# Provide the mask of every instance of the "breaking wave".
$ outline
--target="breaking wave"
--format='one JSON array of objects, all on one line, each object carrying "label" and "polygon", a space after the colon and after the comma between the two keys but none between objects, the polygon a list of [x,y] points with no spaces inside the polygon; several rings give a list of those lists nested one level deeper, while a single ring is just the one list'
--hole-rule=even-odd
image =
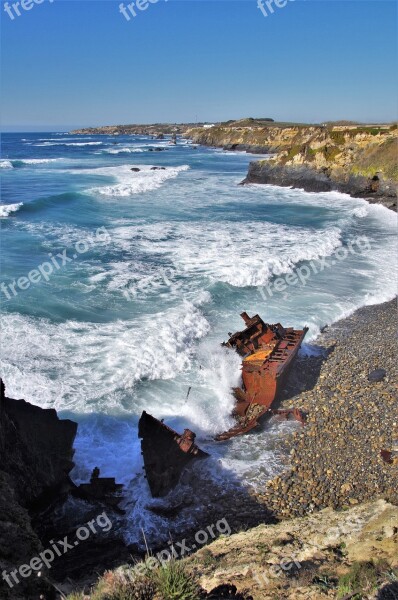
[{"label": "breaking wave", "polygon": [[206,277],[215,282],[223,282],[235,287],[261,286],[266,284],[272,277],[290,273],[298,263],[317,259],[323,256],[329,256],[338,247],[342,245],[340,228],[332,227],[325,230],[315,230],[302,227],[283,226],[270,223],[250,222],[239,228],[232,222],[223,223],[222,227],[211,222],[199,222],[197,223],[160,223],[153,225],[136,225],[116,227],[112,235],[112,241],[125,251],[147,255],[162,256],[181,275]]},{"label": "breaking wave", "polygon": [[6,205],[0,205],[0,218],[5,218],[9,216],[11,214],[19,210],[23,205],[22,201],[21,203],[10,204]]},{"label": "breaking wave", "polygon": [[5,169],[12,169],[13,167],[12,161],[4,159],[0,159],[0,168]]},{"label": "breaking wave", "polygon": [[137,414],[137,403],[144,401],[134,397],[133,390],[141,380],[167,380],[190,368],[196,342],[209,332],[209,324],[199,309],[190,303],[184,303],[176,308],[126,321],[102,324],[70,321],[55,324],[45,319],[38,319],[16,314],[3,315],[1,319],[2,327],[2,371],[11,397],[25,397],[39,406],[61,410],[74,410],[80,413],[89,413],[93,410],[108,413],[130,410]]},{"label": "breaking wave", "polygon": [[166,181],[177,177],[180,173],[189,169],[189,166],[185,165],[177,167],[168,167],[161,170],[154,170],[149,166],[139,166],[140,171],[135,173],[130,165],[125,165],[118,167],[106,167],[83,171],[88,174],[112,177],[118,182],[116,184],[99,187],[95,187],[88,190],[89,193],[98,194],[106,196],[126,197],[131,195],[149,191],[160,187]]}]

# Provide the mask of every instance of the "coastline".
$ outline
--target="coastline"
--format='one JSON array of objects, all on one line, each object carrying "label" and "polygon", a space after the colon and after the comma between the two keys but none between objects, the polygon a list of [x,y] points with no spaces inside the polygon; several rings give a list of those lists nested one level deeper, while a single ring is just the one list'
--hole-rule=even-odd
[{"label": "coastline", "polygon": [[250,163],[247,175],[241,184],[269,184],[284,187],[291,187],[317,193],[333,191],[347,194],[354,198],[364,199],[372,204],[376,203],[396,212],[397,208],[397,194],[392,182],[386,181],[376,175],[372,178],[368,178],[362,175],[351,175],[347,177],[342,173],[336,175],[325,170],[319,171],[306,165],[290,166],[263,161],[254,161]]},{"label": "coastline", "polygon": [[[396,300],[359,308],[351,315],[329,326],[310,344],[316,351],[312,357],[300,356],[292,370],[279,403],[282,408],[296,406],[309,413],[306,426],[280,439],[279,446],[290,464],[282,474],[270,481],[263,492],[248,491],[236,496],[211,494],[206,523],[214,523],[219,519],[226,519],[232,533],[231,537],[221,537],[203,548],[192,552],[182,561],[190,575],[208,591],[221,584],[234,584],[246,599],[269,600],[280,592],[287,599],[314,599],[337,597],[333,593],[318,587],[316,582],[326,568],[333,589],[340,576],[358,561],[366,561],[370,555],[396,567],[397,538],[392,525],[398,510],[398,464],[386,464],[379,451],[391,448],[398,443],[398,401],[396,391],[398,386],[397,345],[395,338]],[[273,578],[273,569],[290,555],[296,557],[300,566],[294,577],[286,574]],[[83,585],[88,590],[93,581],[68,582],[56,584],[67,594]],[[380,367],[387,372],[381,381],[368,381],[369,373]],[[196,530],[187,529],[182,535],[191,549]],[[160,549],[150,549],[154,554]]]}]

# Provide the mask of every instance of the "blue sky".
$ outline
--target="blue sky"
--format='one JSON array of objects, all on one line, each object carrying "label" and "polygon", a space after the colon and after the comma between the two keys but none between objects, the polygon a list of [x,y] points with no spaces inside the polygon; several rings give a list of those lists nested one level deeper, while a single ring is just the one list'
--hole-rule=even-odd
[{"label": "blue sky", "polygon": [[5,13],[2,0],[1,20],[2,54],[2,130],[21,130],[66,129],[76,126],[127,123],[215,121],[248,116],[307,122],[317,122],[334,119],[356,119],[365,122],[396,119],[397,103],[396,74],[397,1],[377,0],[289,0],[284,8],[277,8],[265,18],[257,6],[257,0],[160,0],[128,21],[119,11],[120,0],[46,0],[12,19]]}]

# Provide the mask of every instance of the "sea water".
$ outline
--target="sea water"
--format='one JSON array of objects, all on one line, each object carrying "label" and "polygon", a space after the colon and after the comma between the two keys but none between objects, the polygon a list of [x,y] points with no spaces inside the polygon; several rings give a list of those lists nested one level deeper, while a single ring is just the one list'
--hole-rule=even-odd
[{"label": "sea water", "polygon": [[[125,539],[137,543],[145,529],[149,541],[167,533],[168,521],[149,511],[152,502],[143,474],[137,425],[143,409],[180,431],[187,427],[197,432],[199,445],[213,456],[204,468],[205,476],[233,485],[259,488],[283,467],[283,459],[273,442],[296,424],[271,424],[252,434],[220,444],[212,441],[215,434],[232,426],[230,414],[234,403],[230,388],[239,385],[240,363],[238,355],[219,347],[229,334],[243,327],[239,313],[259,314],[267,321],[299,328],[309,326],[304,352],[311,352],[311,343],[321,328],[351,313],[360,306],[392,299],[395,293],[394,245],[397,219],[391,210],[337,193],[306,193],[300,190],[257,185],[239,186],[254,155],[199,147],[179,138],[177,145],[143,136],[86,136],[61,133],[4,134],[0,169],[2,184],[1,226],[2,260],[1,371],[9,397],[22,398],[44,408],[54,408],[63,416],[79,422],[73,476],[75,482],[87,481],[93,468],[98,465],[103,476],[112,476],[126,485]],[[299,268],[312,274],[279,292],[272,286],[277,278],[295,274]],[[49,262],[54,268],[47,276],[34,276],[28,287],[14,283]],[[340,253],[359,238],[367,240],[364,251]],[[326,258],[329,266],[315,270],[308,265]]]}]

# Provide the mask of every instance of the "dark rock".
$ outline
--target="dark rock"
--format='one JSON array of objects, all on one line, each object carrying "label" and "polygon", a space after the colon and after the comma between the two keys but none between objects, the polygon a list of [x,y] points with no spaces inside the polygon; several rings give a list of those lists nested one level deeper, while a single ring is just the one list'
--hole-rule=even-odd
[{"label": "dark rock", "polygon": [[140,172],[141,170],[140,168],[136,167],[132,167],[130,170],[134,172]]},{"label": "dark rock", "polygon": [[164,167],[153,166],[150,170],[166,170],[166,168]]},{"label": "dark rock", "polygon": [[385,377],[387,373],[384,369],[376,369],[372,371],[371,371],[368,376],[368,380],[371,382],[378,382],[382,381]]},{"label": "dark rock", "polygon": [[396,208],[396,188],[387,180],[370,178],[360,175],[340,176],[334,175],[326,168],[319,170],[304,165],[288,166],[281,164],[276,164],[265,161],[250,162],[247,176],[242,184],[252,183],[273,185],[303,189],[308,192],[314,192],[318,193],[332,191],[336,191],[349,194],[353,197],[366,199],[372,203],[383,203],[389,208]]},{"label": "dark rock", "polygon": [[237,589],[235,585],[227,584],[221,584],[212,590],[207,594],[202,595],[202,598],[206,598],[206,600],[253,600],[252,596],[247,596],[237,592]]},{"label": "dark rock", "polygon": [[[32,528],[31,517],[32,510],[46,507],[67,494],[73,485],[68,475],[73,467],[73,444],[77,429],[77,424],[68,420],[60,420],[54,409],[42,409],[22,400],[15,400],[6,397],[3,382],[1,382],[0,415],[0,571],[9,572],[21,565],[27,564],[43,550],[40,539]],[[54,597],[54,590],[45,577],[37,577],[37,573],[27,579],[21,578],[13,590],[0,579],[0,596],[1,600],[39,598],[41,594],[49,600]]]}]

